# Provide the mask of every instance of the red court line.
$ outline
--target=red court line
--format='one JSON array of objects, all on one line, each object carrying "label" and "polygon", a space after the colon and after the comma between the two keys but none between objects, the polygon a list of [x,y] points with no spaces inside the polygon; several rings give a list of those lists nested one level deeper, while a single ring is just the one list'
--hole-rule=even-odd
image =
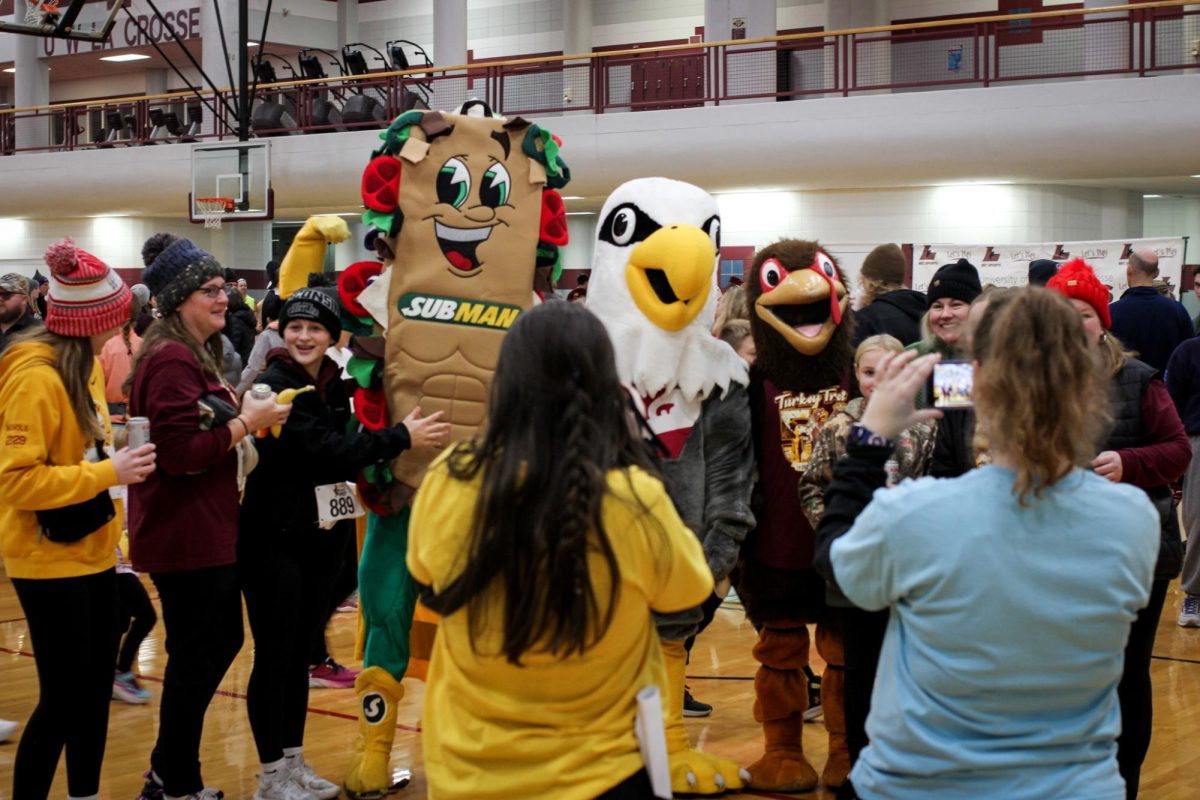
[{"label": "red court line", "polygon": [[[308,707],[306,712],[353,721],[357,721],[358,716],[330,710]],[[246,696],[244,694],[217,689],[216,694],[224,697],[245,700]],[[0,652],[33,658],[34,654],[27,651],[15,650],[0,646]],[[403,731],[421,733],[421,726],[414,727],[401,723],[397,723],[396,728]],[[138,678],[161,684],[163,683],[163,678],[144,674],[138,674]]]}]

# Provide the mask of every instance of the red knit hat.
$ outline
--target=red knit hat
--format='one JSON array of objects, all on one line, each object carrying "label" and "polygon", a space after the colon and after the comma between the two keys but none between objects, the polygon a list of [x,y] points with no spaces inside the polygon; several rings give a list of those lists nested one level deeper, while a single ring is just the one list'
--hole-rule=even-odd
[{"label": "red knit hat", "polygon": [[1108,330],[1111,326],[1111,318],[1109,310],[1109,291],[1096,275],[1092,267],[1079,257],[1063,264],[1055,276],[1048,281],[1047,288],[1058,292],[1072,299],[1077,299],[1087,303],[1094,309],[1104,329]]},{"label": "red knit hat", "polygon": [[86,337],[119,327],[128,320],[132,296],[130,290],[116,273],[97,257],[75,246],[72,240],[68,237],[50,245],[43,256],[50,269],[50,289],[47,297],[46,328],[63,336]]}]

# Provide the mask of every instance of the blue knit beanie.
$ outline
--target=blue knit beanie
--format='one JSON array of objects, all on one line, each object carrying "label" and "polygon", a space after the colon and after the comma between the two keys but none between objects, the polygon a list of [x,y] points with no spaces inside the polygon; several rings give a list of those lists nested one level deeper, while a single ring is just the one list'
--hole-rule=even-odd
[{"label": "blue knit beanie", "polygon": [[189,240],[169,233],[158,233],[147,240],[142,249],[143,262],[146,267],[142,275],[143,282],[149,287],[157,302],[158,309],[164,316],[173,313],[188,296],[213,278],[224,275],[224,269],[212,255],[202,250]]}]

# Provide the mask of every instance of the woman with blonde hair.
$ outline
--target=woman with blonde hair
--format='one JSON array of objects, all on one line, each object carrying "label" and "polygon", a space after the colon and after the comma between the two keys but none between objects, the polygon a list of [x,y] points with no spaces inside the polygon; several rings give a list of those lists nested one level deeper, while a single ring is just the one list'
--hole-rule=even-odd
[{"label": "woman with blonde hair", "polygon": [[67,798],[96,798],[105,748],[115,658],[118,605],[114,550],[122,528],[109,493],[115,486],[142,482],[155,466],[154,445],[114,451],[102,376],[95,356],[129,316],[130,292],[115,272],[99,259],[65,239],[50,246],[45,256],[51,272],[45,324],[13,338],[0,357],[0,424],[7,438],[0,456],[0,542],[5,568],[23,609],[36,664],[40,696],[22,735],[13,767],[12,797],[32,800],[48,797],[61,755],[66,750]]},{"label": "woman with blonde hair", "polygon": [[1079,258],[1065,263],[1046,287],[1067,297],[1080,316],[1085,330],[1109,384],[1108,390],[1113,400],[1113,425],[1092,465],[1096,473],[1109,481],[1141,487],[1159,512],[1161,538],[1150,601],[1134,621],[1124,656],[1124,672],[1118,688],[1122,720],[1117,756],[1129,800],[1138,796],[1141,766],[1151,741],[1153,711],[1150,668],[1153,645],[1169,582],[1181,573],[1182,551],[1179,525],[1170,484],[1183,476],[1191,460],[1190,442],[1166,386],[1156,370],[1125,351],[1118,339],[1107,331],[1111,326],[1107,288],[1099,281],[1092,268]]},{"label": "woman with blonde hair", "polygon": [[740,284],[734,284],[727,287],[719,298],[714,323],[711,330],[713,335],[719,337],[722,331],[729,322],[735,320],[748,320],[750,312],[745,288]]},{"label": "woman with blonde hair", "polygon": [[1121,800],[1126,794],[1115,756],[1121,721],[1116,695],[1121,655],[1137,612],[1147,604],[1159,537],[1157,512],[1141,490],[1109,481],[1089,469],[1109,420],[1107,393],[1078,314],[1064,299],[1042,289],[1027,289],[985,311],[974,333],[976,414],[989,439],[993,463],[953,479],[923,478],[871,496],[886,480],[885,466],[903,429],[938,416],[937,410],[915,410],[912,402],[940,356],[908,352],[883,359],[872,401],[847,438],[847,456],[836,464],[818,534],[817,564],[856,607],[890,611],[867,728],[870,740],[852,771],[853,789],[865,800],[920,797],[1087,798]]}]

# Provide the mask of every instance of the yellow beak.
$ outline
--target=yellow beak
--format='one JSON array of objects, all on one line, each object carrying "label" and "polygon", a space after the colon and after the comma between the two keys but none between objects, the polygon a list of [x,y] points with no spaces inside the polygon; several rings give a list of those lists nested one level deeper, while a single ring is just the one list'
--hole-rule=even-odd
[{"label": "yellow beak", "polygon": [[626,266],[626,281],[636,305],[649,320],[665,330],[673,332],[683,329],[697,316],[706,303],[711,288],[716,254],[712,240],[702,229],[690,225],[675,225],[659,229],[633,249]]}]

